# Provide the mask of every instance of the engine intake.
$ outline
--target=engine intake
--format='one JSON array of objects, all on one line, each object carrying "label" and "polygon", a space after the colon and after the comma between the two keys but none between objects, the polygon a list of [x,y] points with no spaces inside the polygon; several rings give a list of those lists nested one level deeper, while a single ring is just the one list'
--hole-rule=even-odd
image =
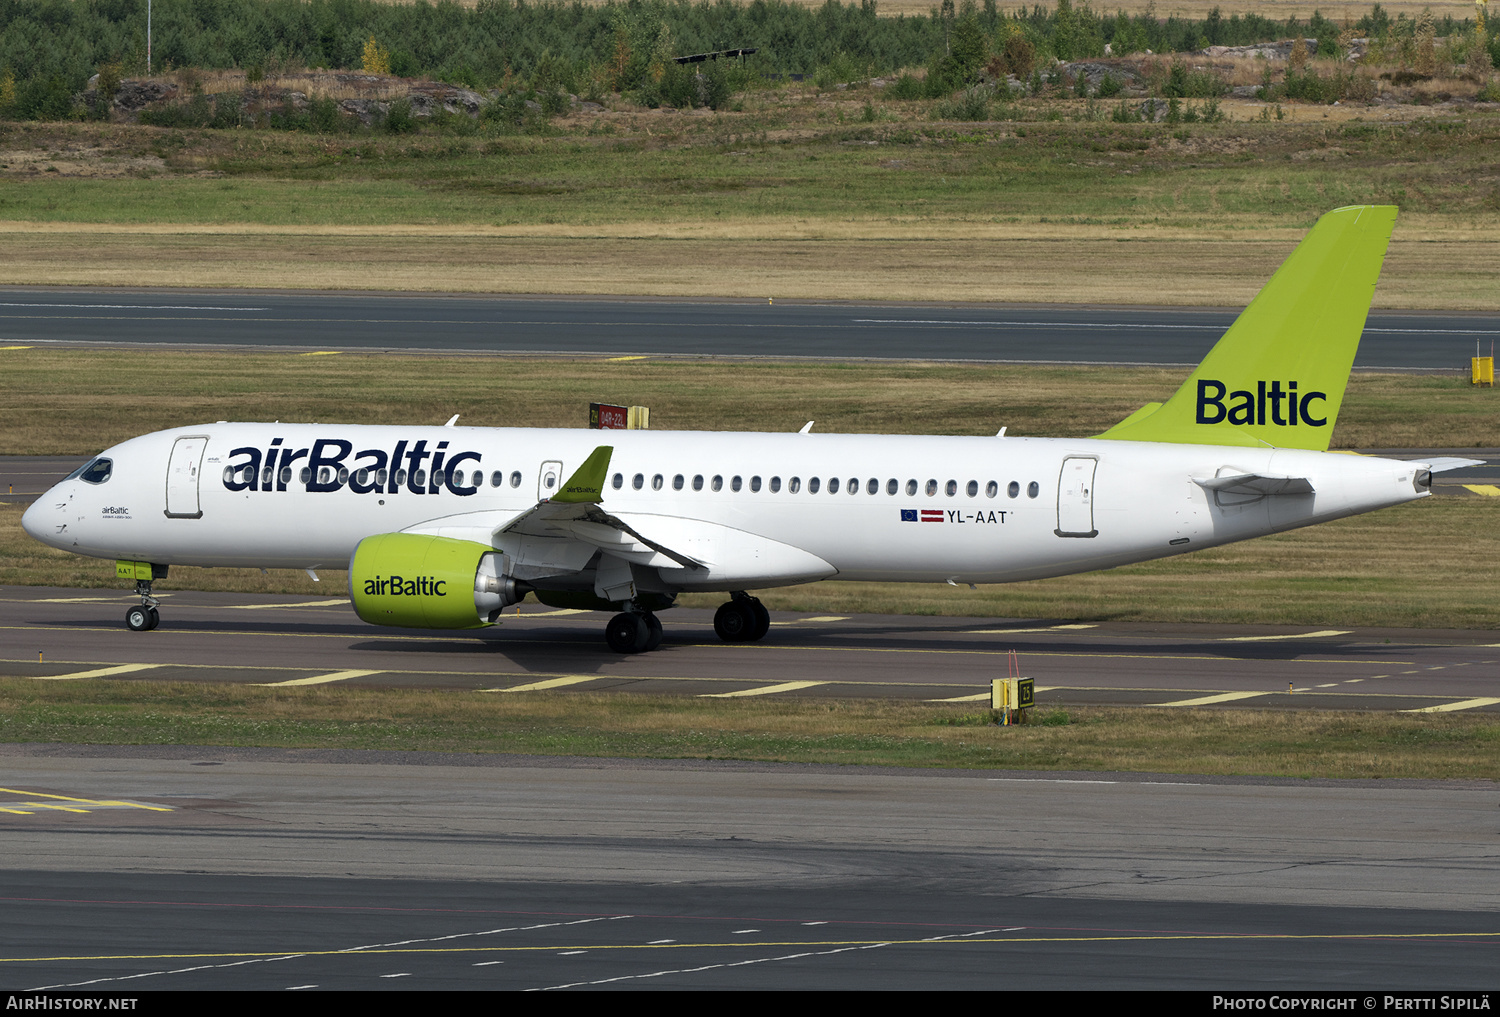
[{"label": "engine intake", "polygon": [[521,600],[531,588],[506,574],[504,556],[493,548],[470,541],[428,535],[393,533],[372,536],[361,541],[351,558],[349,573],[350,598],[359,617],[369,623],[394,626],[451,629],[480,627],[493,623],[502,609]]}]

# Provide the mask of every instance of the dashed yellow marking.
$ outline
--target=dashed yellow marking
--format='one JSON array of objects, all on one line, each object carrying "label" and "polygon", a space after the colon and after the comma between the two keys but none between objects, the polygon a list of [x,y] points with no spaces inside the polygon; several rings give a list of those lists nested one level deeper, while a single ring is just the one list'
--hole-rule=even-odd
[{"label": "dashed yellow marking", "polygon": [[1234,642],[1275,641],[1293,639],[1300,639],[1330,637],[1352,634],[1349,630],[1322,630],[1314,632],[1279,635],[1230,637],[1221,638],[1217,641]]},{"label": "dashed yellow marking", "polygon": [[14,351],[15,350],[24,350],[34,348],[29,346],[14,345],[12,346],[8,346],[0,347],[0,350]]},{"label": "dashed yellow marking", "polygon": [[1421,708],[1405,710],[1398,712],[1451,712],[1478,708],[1491,705],[1500,704],[1500,698],[1490,697],[1482,697]]},{"label": "dashed yellow marking", "polygon": [[1500,486],[1480,484],[1463,484],[1462,487],[1471,492],[1478,495],[1492,497],[1500,497]]},{"label": "dashed yellow marking", "polygon": [[74,603],[119,601],[127,599],[135,599],[133,594],[122,593],[112,597],[85,597],[63,598],[45,598],[32,601],[34,603]]},{"label": "dashed yellow marking", "polygon": [[539,691],[578,684],[591,681],[598,680],[604,676],[597,675],[583,676],[575,675],[544,680],[503,689],[481,690],[489,692],[520,692]]},{"label": "dashed yellow marking", "polygon": [[126,664],[67,674],[34,676],[34,680],[70,680],[95,678],[135,672],[163,666],[159,664]]},{"label": "dashed yellow marking", "polygon": [[521,617],[531,618],[538,617],[556,617],[568,615],[591,613],[588,609],[557,609],[556,610],[530,613],[521,615]]},{"label": "dashed yellow marking", "polygon": [[339,351],[312,351],[298,354],[300,356],[314,356],[339,355]]},{"label": "dashed yellow marking", "polygon": [[327,599],[314,601],[290,603],[226,605],[222,609],[245,609],[249,610],[264,609],[344,606],[351,602],[346,599]]},{"label": "dashed yellow marking", "polygon": [[927,702],[940,703],[951,703],[970,702],[987,701],[992,697],[990,692],[947,698],[926,700]]},{"label": "dashed yellow marking", "polygon": [[1259,691],[1253,692],[1239,692],[1227,693],[1165,703],[1155,705],[1165,707],[1181,707],[1205,705],[1259,697],[1270,693]]},{"label": "dashed yellow marking", "polygon": [[807,623],[829,623],[847,620],[849,616],[816,616],[804,618],[770,622],[774,626],[792,626]]},{"label": "dashed yellow marking", "polygon": [[268,683],[253,683],[263,687],[302,686],[324,684],[384,673],[379,670],[360,670],[356,669],[340,671],[311,677]]},{"label": "dashed yellow marking", "polygon": [[620,362],[642,360],[647,359],[647,357],[642,355],[631,355],[629,356],[622,356],[607,358],[606,362]]},{"label": "dashed yellow marking", "polygon": [[700,695],[700,698],[726,698],[756,696],[790,691],[822,685],[829,683],[821,681],[793,681],[788,682],[725,693],[709,694]]}]

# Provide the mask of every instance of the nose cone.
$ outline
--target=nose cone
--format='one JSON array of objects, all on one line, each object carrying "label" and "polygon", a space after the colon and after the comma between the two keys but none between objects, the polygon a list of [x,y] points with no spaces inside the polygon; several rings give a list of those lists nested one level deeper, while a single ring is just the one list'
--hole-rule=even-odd
[{"label": "nose cone", "polygon": [[57,539],[57,527],[63,520],[63,511],[57,507],[57,488],[54,487],[42,495],[24,512],[21,522],[23,530],[34,539],[51,546],[62,546]]}]

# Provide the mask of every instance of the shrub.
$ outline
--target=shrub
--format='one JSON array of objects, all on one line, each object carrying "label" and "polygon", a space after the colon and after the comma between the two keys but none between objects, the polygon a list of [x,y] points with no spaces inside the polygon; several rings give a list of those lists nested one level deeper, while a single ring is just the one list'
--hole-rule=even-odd
[{"label": "shrub", "polygon": [[921,98],[923,93],[922,82],[909,73],[903,73],[888,89],[887,93],[893,98],[899,100],[909,100]]},{"label": "shrub", "polygon": [[412,133],[416,131],[418,126],[417,121],[412,111],[412,103],[404,98],[393,101],[390,105],[385,117],[383,126],[387,132],[397,134]]},{"label": "shrub", "polygon": [[943,100],[936,104],[934,111],[936,118],[946,120],[981,121],[989,119],[989,107],[990,93],[988,88],[982,85],[976,85],[966,89],[949,99]]},{"label": "shrub", "polygon": [[1123,88],[1122,83],[1111,74],[1106,71],[1096,91],[1096,97],[1101,98],[1110,98],[1119,95]]}]

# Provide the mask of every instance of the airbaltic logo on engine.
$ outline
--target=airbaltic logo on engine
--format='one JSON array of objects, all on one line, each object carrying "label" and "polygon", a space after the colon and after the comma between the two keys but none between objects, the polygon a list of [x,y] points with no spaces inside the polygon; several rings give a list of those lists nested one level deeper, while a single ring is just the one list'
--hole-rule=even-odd
[{"label": "airbaltic logo on engine", "polygon": [[449,441],[440,441],[429,451],[427,440],[398,441],[392,450],[368,449],[355,453],[351,441],[335,438],[317,439],[310,448],[295,449],[283,446],[283,438],[272,439],[269,448],[242,447],[231,450],[231,462],[223,471],[223,485],[230,491],[286,492],[291,484],[302,486],[310,493],[335,492],[347,486],[353,493],[394,495],[406,491],[415,495],[450,493],[461,496],[474,495],[483,482],[479,451],[448,451]]},{"label": "airbaltic logo on engine", "polygon": [[365,580],[364,593],[371,596],[411,597],[416,596],[446,596],[445,588],[448,582],[429,576],[421,576],[409,579],[398,575],[394,575],[388,578],[378,576]]},{"label": "airbaltic logo on engine", "polygon": [[1196,423],[1201,424],[1215,424],[1223,422],[1239,425],[1265,425],[1269,422],[1281,426],[1295,426],[1299,424],[1316,427],[1327,426],[1327,417],[1312,415],[1314,401],[1326,403],[1327,393],[1316,391],[1299,394],[1297,381],[1288,381],[1284,389],[1280,380],[1269,382],[1258,380],[1256,392],[1245,389],[1229,391],[1225,382],[1204,379],[1198,381]]}]

